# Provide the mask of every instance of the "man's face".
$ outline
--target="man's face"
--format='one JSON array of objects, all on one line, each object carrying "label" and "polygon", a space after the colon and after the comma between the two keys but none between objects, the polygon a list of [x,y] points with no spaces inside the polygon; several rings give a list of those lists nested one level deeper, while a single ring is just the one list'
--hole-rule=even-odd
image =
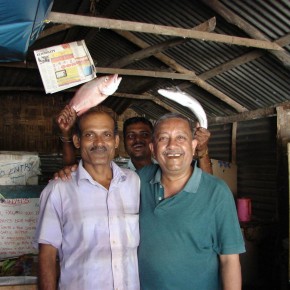
[{"label": "man's face", "polygon": [[151,160],[151,152],[149,148],[149,144],[152,140],[152,133],[150,127],[146,124],[140,122],[133,124],[129,125],[126,129],[126,133],[124,141],[125,149],[131,159],[147,159],[147,158]]},{"label": "man's face", "polygon": [[74,139],[74,143],[77,148],[80,148],[81,155],[83,162],[85,168],[87,169],[91,166],[103,166],[109,165],[115,154],[115,150],[119,144],[119,136],[114,136],[114,121],[108,114],[100,112],[95,112],[83,117],[80,123],[81,135],[79,139],[75,134]]},{"label": "man's face", "polygon": [[178,175],[186,173],[191,169],[191,164],[197,142],[196,140],[193,140],[193,136],[189,125],[187,121],[182,119],[177,118],[173,118],[162,121],[155,129],[154,142],[150,144],[150,148],[155,156],[156,159],[161,167],[163,173],[171,175]]}]

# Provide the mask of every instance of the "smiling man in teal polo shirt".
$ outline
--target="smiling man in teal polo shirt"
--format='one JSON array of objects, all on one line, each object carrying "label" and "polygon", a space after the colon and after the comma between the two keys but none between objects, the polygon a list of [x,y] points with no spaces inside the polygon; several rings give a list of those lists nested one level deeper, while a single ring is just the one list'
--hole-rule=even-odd
[{"label": "smiling man in teal polo shirt", "polygon": [[138,172],[141,179],[140,237],[140,243],[138,256],[141,287],[142,290],[237,290],[241,290],[241,274],[239,254],[245,251],[244,243],[237,216],[234,200],[231,192],[223,181],[203,172],[196,166],[192,168],[191,163],[197,142],[193,139],[192,126],[186,118],[178,114],[171,113],[162,117],[156,122],[154,130],[154,139],[150,147],[158,163],[144,167]]}]

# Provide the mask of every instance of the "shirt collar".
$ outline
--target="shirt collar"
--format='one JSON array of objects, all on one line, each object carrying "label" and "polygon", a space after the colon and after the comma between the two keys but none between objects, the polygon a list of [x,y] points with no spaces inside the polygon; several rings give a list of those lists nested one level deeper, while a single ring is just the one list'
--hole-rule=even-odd
[{"label": "shirt collar", "polygon": [[[197,166],[197,162],[195,162],[194,166],[194,170],[192,174],[182,191],[196,193],[200,183],[202,172],[202,170],[198,167]],[[150,181],[151,184],[160,183],[161,185],[161,168],[159,167],[154,176]]]},{"label": "shirt collar", "polygon": [[[127,168],[131,170],[136,171],[137,170],[132,162],[132,161],[130,158],[127,164]],[[156,160],[152,158],[153,159],[151,159],[153,164],[157,164],[157,161]]]},{"label": "shirt collar", "polygon": [[[78,185],[81,180],[87,179],[90,183],[94,184],[98,184],[90,175],[87,171],[83,166],[83,164],[82,160],[80,160],[77,171],[76,172],[76,178]],[[126,180],[127,176],[125,172],[125,171],[112,161],[111,160],[110,167],[112,168],[113,172],[113,180],[116,182],[122,182]]]}]

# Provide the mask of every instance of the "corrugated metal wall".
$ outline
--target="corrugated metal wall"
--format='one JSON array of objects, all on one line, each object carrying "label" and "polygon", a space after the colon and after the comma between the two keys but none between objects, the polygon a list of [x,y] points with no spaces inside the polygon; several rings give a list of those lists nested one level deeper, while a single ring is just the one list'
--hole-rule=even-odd
[{"label": "corrugated metal wall", "polygon": [[[237,130],[237,158],[238,176],[237,181],[238,193],[238,197],[250,197],[252,200],[253,220],[260,221],[272,221],[277,219],[277,198],[276,147],[276,131],[277,133],[276,117],[239,122]],[[209,128],[212,134],[210,142],[210,158],[227,161],[231,161],[231,136],[232,124],[216,125]]]},{"label": "corrugated metal wall", "polygon": [[254,218],[260,218],[264,220],[275,220],[277,213],[277,182],[276,165],[277,161],[276,152],[276,117],[268,118],[238,123],[237,142],[237,153],[238,175],[238,192],[240,196],[248,196],[252,198],[253,214]]},{"label": "corrugated metal wall", "polygon": [[209,144],[210,156],[211,158],[230,162],[231,160],[231,148],[232,124],[223,124],[221,125],[209,126],[209,131],[211,132],[211,136]]}]

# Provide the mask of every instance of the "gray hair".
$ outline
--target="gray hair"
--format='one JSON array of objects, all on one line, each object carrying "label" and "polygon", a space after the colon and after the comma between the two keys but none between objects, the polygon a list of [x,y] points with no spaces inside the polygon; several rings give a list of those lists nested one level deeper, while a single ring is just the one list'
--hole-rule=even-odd
[{"label": "gray hair", "polygon": [[192,120],[179,113],[171,112],[172,113],[168,113],[162,116],[155,122],[154,127],[153,137],[155,138],[155,135],[156,129],[160,124],[161,123],[166,120],[171,119],[181,119],[186,121],[189,125],[189,127],[193,135],[194,135],[194,124]]}]

